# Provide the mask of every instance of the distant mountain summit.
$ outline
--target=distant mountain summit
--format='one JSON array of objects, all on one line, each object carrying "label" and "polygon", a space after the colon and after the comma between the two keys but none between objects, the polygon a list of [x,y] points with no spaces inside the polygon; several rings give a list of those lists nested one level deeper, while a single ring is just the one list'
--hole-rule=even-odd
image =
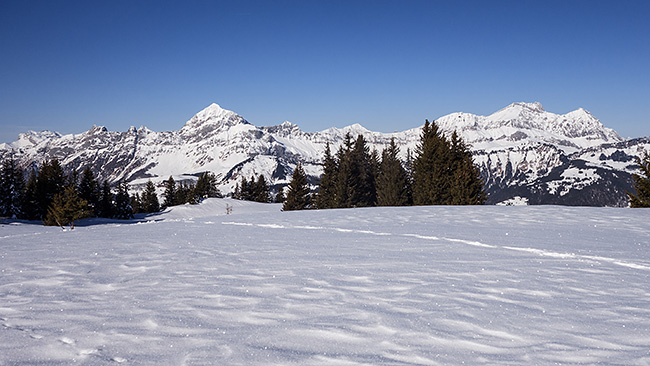
[{"label": "distant mountain summit", "polygon": [[[243,117],[216,104],[212,104],[195,115],[177,131],[156,132],[144,127],[132,127],[124,132],[109,131],[101,126],[94,126],[84,133],[64,135],[49,131],[24,133],[13,143],[0,145],[0,154],[3,158],[11,152],[25,169],[53,157],[59,158],[65,170],[82,169],[89,165],[99,177],[113,183],[123,179],[136,187],[150,179],[159,183],[173,175],[176,180],[192,180],[205,171],[214,172],[219,181],[221,193],[230,194],[239,179],[261,174],[276,188],[287,183],[296,164],[301,163],[315,185],[321,172],[321,161],[327,141],[336,150],[347,133],[364,135],[370,147],[381,151],[393,137],[401,148],[401,158],[406,159],[407,151],[415,152],[422,127],[401,132],[389,133],[372,132],[357,124],[341,128],[331,128],[318,132],[304,132],[295,124],[286,121],[276,126],[258,127],[246,121]],[[636,171],[634,158],[650,148],[649,138],[624,140],[613,130],[605,127],[599,120],[581,108],[563,115],[546,112],[540,103],[514,103],[488,116],[458,112],[441,117],[435,121],[444,133],[458,132],[471,147],[485,181],[490,203],[517,204],[549,204],[627,206],[626,190],[632,190],[631,174]]]}]

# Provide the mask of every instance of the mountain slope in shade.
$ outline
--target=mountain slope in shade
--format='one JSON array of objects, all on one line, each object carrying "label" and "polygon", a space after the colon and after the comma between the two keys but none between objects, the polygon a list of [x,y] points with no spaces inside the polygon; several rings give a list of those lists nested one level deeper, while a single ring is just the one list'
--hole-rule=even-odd
[{"label": "mountain slope in shade", "polygon": [[[302,163],[315,184],[321,172],[320,164],[327,141],[336,151],[347,133],[364,135],[371,148],[381,151],[393,137],[400,146],[402,158],[416,150],[421,128],[392,133],[372,132],[357,124],[341,128],[331,128],[318,132],[304,132],[295,124],[288,122],[268,127],[257,127],[236,113],[212,104],[191,118],[179,131],[155,132],[145,127],[131,128],[125,132],[113,132],[97,125],[82,134],[63,135],[48,131],[23,133],[15,143],[0,145],[0,155],[13,154],[24,168],[56,156],[67,170],[80,169],[90,166],[100,178],[113,183],[123,179],[136,188],[150,178],[159,183],[171,176],[178,180],[193,179],[204,171],[214,172],[220,183],[220,190],[226,194],[231,193],[235,184],[242,177],[262,174],[276,187],[287,183],[296,163]],[[458,132],[471,147],[486,183],[490,203],[505,203],[605,205],[623,206],[627,204],[625,191],[632,189],[630,174],[636,171],[633,158],[650,149],[648,139],[624,140],[583,108],[561,115],[545,111],[539,103],[514,103],[488,116],[482,116],[466,113],[454,113],[438,118],[436,122],[444,133]]]}]

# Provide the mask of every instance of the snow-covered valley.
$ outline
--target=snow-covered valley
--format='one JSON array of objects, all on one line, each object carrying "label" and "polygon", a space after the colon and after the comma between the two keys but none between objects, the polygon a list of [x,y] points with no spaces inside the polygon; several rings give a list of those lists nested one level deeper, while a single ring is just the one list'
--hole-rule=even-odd
[{"label": "snow-covered valley", "polygon": [[[280,212],[279,205],[210,198],[199,205],[175,207],[163,213],[126,222],[89,220],[70,231],[21,222],[0,223],[0,364],[67,365],[71,364],[196,365],[545,365],[650,365],[650,210],[638,209],[537,206],[409,207]],[[232,215],[226,215],[226,205],[234,206]]]}]

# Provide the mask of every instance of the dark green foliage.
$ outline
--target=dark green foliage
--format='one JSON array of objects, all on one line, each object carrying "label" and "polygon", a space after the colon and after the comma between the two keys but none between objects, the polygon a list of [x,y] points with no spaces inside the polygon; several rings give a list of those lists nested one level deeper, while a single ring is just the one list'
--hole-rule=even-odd
[{"label": "dark green foliage", "polygon": [[114,216],[114,211],[113,200],[114,198],[109,185],[105,179],[104,181],[101,190],[97,208],[97,217],[110,218]]},{"label": "dark green foliage", "polygon": [[126,182],[121,181],[117,183],[116,192],[114,198],[114,203],[113,205],[114,209],[113,213],[113,217],[119,219],[133,219],[133,208],[131,205],[131,200],[128,191],[128,186]]},{"label": "dark green foliage", "polygon": [[77,188],[80,198],[84,200],[88,203],[89,207],[96,216],[99,212],[98,206],[100,198],[100,188],[98,183],[96,180],[92,171],[88,166],[83,171]]},{"label": "dark green foliage", "polygon": [[177,203],[176,197],[177,193],[176,182],[171,175],[168,180],[164,184],[165,189],[163,195],[163,207],[168,207],[176,205]]},{"label": "dark green foliage", "polygon": [[233,194],[233,198],[240,200],[252,200],[252,188],[253,180],[249,183],[246,178],[246,177],[242,175],[242,178],[240,183],[236,185],[235,190]]},{"label": "dark green foliage", "polygon": [[394,139],[391,139],[390,146],[383,151],[379,174],[377,178],[377,204],[380,206],[402,206],[410,204],[408,194],[410,190],[407,174],[398,157],[399,152],[399,148],[395,143]]},{"label": "dark green foliage", "polygon": [[158,198],[156,192],[156,188],[152,181],[148,180],[145,186],[145,188],[140,198],[141,208],[141,212],[146,213],[154,213],[160,211],[160,206]]},{"label": "dark green foliage", "polygon": [[130,195],[130,206],[131,204],[133,214],[137,214],[145,212],[143,210],[142,200],[139,193],[134,193],[136,194]]},{"label": "dark green foliage", "polygon": [[38,220],[40,217],[40,211],[38,198],[37,185],[37,176],[36,171],[32,169],[31,173],[26,185],[23,198],[22,207],[22,218],[29,220]]},{"label": "dark green foliage", "polygon": [[435,122],[431,123],[427,120],[423,128],[420,142],[417,147],[416,156],[413,165],[413,201],[415,205],[430,205],[445,204],[449,201],[450,173],[450,153],[449,144],[445,137],[441,134]]},{"label": "dark green foliage", "polygon": [[335,198],[336,193],[335,189],[337,176],[338,164],[337,160],[332,156],[329,142],[327,142],[324,154],[323,165],[323,173],[320,179],[320,184],[318,193],[316,197],[316,207],[320,209],[332,208],[335,207],[336,197]]},{"label": "dark green foliage", "polygon": [[66,179],[60,164],[56,158],[43,163],[37,177],[37,182],[36,189],[39,212],[39,218],[44,219],[47,214],[47,210],[54,198],[54,196],[63,191],[66,185]]},{"label": "dark green foliage", "polygon": [[455,130],[451,135],[450,146],[451,168],[453,173],[451,180],[449,198],[447,204],[456,205],[483,205],[487,198],[483,188],[484,183],[480,176],[480,172],[477,166],[474,165],[471,152],[462,139],[457,134]]},{"label": "dark green foliage", "polygon": [[253,185],[251,194],[254,201],[264,203],[270,202],[270,190],[265,178],[261,173],[256,181]]},{"label": "dark green foliage", "polygon": [[275,202],[278,203],[284,203],[286,199],[284,192],[284,186],[280,186],[278,190],[278,192],[275,197]]},{"label": "dark green foliage", "polygon": [[635,174],[633,176],[634,184],[636,191],[636,195],[628,192],[628,194],[630,201],[630,206],[634,208],[646,208],[650,207],[650,153],[645,152],[641,159],[637,157],[637,163],[641,171],[641,175]]},{"label": "dark green foliage", "polygon": [[22,205],[25,188],[25,183],[22,170],[18,168],[16,161],[12,158],[8,158],[3,162],[2,169],[0,172],[0,216],[17,218],[22,216]]},{"label": "dark green foliage", "polygon": [[74,229],[74,221],[90,217],[92,216],[92,212],[89,208],[88,202],[81,198],[74,187],[67,187],[62,191],[55,195],[44,220],[44,224],[50,226],[59,226],[63,227],[69,225]]},{"label": "dark green foliage", "polygon": [[199,177],[197,181],[193,191],[194,196],[194,201],[199,202],[206,198],[218,198],[223,197],[217,188],[217,182],[216,178],[214,174],[209,172],[203,172]]},{"label": "dark green foliage", "polygon": [[309,208],[311,204],[311,195],[306,175],[301,165],[299,163],[293,173],[292,178],[289,184],[287,193],[283,208],[284,211],[297,210],[301,210]]}]

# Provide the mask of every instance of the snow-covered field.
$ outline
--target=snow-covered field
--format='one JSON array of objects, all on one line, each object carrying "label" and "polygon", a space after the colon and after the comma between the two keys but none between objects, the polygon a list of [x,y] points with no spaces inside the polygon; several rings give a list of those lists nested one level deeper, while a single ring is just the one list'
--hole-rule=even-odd
[{"label": "snow-covered field", "polygon": [[[70,231],[24,223],[0,224],[0,365],[130,364],[135,365],[446,365],[650,365],[650,210],[636,209],[545,207],[419,207],[280,212],[279,206],[213,199],[196,206],[185,206],[131,223],[90,221]],[[234,205],[233,215],[226,215],[225,204]]]}]

